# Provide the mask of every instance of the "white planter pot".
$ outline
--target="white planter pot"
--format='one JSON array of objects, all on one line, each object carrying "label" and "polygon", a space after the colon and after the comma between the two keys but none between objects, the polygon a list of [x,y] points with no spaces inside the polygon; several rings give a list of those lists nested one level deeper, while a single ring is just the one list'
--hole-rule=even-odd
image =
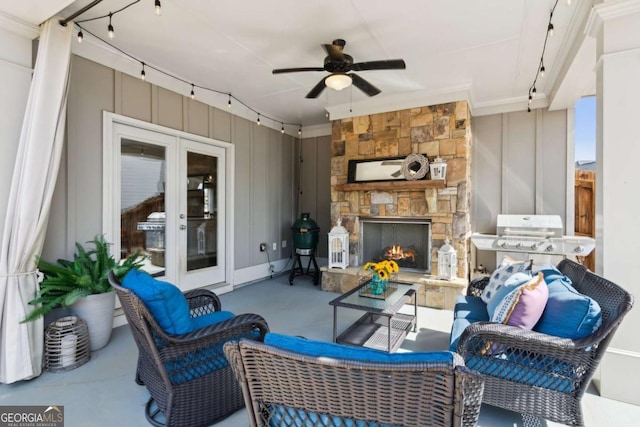
[{"label": "white planter pot", "polygon": [[90,350],[93,351],[101,349],[109,342],[112,331],[115,305],[115,291],[111,291],[106,293],[91,295],[81,299],[70,306],[71,312],[86,322],[88,328],[90,341]]}]

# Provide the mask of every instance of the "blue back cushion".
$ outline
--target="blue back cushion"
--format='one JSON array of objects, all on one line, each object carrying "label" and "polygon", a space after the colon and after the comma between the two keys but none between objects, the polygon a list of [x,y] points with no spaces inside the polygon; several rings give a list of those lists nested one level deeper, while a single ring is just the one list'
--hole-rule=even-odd
[{"label": "blue back cushion", "polygon": [[192,331],[193,329],[188,303],[182,292],[173,284],[155,279],[145,272],[137,270],[131,270],[125,277],[122,283],[123,287],[132,291],[142,300],[149,311],[161,328],[166,332],[172,334],[184,334]]},{"label": "blue back cushion", "polygon": [[309,356],[359,360],[373,362],[433,362],[450,363],[453,367],[453,356],[450,352],[444,351],[398,353],[390,354],[382,351],[360,347],[355,347],[328,342],[317,341],[300,337],[290,336],[273,333],[268,333],[265,337],[264,343],[287,350],[304,354]]},{"label": "blue back cushion", "polygon": [[547,334],[564,338],[577,339],[586,337],[593,333],[602,323],[602,313],[599,304],[591,298],[576,291],[568,278],[561,276],[548,283],[549,297],[543,314],[533,330]]}]

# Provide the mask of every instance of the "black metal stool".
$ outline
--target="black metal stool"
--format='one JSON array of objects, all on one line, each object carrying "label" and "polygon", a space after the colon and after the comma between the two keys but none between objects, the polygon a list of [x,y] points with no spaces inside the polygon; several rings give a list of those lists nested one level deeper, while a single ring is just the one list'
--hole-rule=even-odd
[{"label": "black metal stool", "polygon": [[[317,286],[319,281],[320,273],[315,257],[315,249],[307,249],[295,248],[295,260],[289,278],[290,285],[293,285],[293,278],[304,275],[312,277],[314,286]],[[301,259],[303,257],[309,257],[306,270],[304,268]],[[313,264],[313,269],[311,269],[311,264]]]}]

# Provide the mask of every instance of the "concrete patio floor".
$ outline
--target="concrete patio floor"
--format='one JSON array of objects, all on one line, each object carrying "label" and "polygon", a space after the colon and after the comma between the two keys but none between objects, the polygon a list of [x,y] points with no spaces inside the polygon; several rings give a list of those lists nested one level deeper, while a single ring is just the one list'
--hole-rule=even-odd
[{"label": "concrete patio floor", "polygon": [[[93,353],[90,361],[84,365],[66,373],[45,372],[38,378],[9,385],[0,384],[0,405],[64,405],[66,427],[84,426],[149,426],[144,415],[144,406],[149,396],[145,388],[134,383],[137,351],[128,326],[114,328],[110,343],[104,348]],[[239,313],[249,312],[261,314],[267,321],[272,331],[330,341],[332,337],[332,307],[327,303],[338,295],[321,291],[306,277],[295,278],[293,287],[289,285],[286,274],[248,285],[221,296],[223,309]],[[399,351],[445,350],[453,314],[449,311],[419,307],[417,332],[410,334]],[[640,407],[600,397],[593,386],[582,400],[586,425],[590,427],[603,426],[626,426],[637,425],[640,418]],[[560,426],[561,424],[523,417],[519,414],[485,405],[482,408],[478,425],[482,427]],[[219,427],[243,427],[249,424],[244,408],[214,426]],[[362,313],[342,308],[338,313],[339,330],[344,329]]]}]

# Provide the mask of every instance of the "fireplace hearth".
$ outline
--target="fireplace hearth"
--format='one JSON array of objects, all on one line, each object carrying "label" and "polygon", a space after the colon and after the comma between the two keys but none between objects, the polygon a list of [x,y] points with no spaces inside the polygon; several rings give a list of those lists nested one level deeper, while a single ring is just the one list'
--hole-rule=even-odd
[{"label": "fireplace hearth", "polygon": [[360,254],[359,258],[363,264],[369,261],[378,262],[384,260],[395,260],[401,268],[430,274],[431,266],[431,220],[424,218],[370,217],[360,217]]}]

